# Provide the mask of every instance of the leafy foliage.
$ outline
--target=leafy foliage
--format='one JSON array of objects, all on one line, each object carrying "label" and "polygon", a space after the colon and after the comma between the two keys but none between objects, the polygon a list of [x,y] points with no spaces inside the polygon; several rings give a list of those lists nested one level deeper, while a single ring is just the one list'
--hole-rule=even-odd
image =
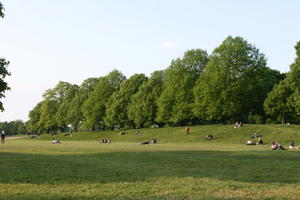
[{"label": "leafy foliage", "polygon": [[82,110],[83,109],[82,106],[83,104],[89,97],[94,90],[99,80],[98,78],[88,78],[90,79],[86,79],[79,87],[76,91],[74,97],[70,103],[69,109],[67,114],[67,118],[70,125],[71,124],[75,131],[79,130],[78,129],[78,128],[84,119],[84,116]]},{"label": "leafy foliage", "polygon": [[[44,99],[29,114],[29,120],[26,124],[29,131],[34,133],[47,132],[66,131],[70,123],[75,131],[85,129],[96,130],[110,128],[119,128],[148,127],[153,124],[164,125],[180,125],[216,122],[230,122],[238,120],[253,123],[262,123],[266,121],[266,114],[271,118],[282,122],[286,120],[293,122],[300,118],[300,62],[299,58],[300,52],[300,42],[295,46],[297,57],[291,67],[291,71],[286,75],[267,67],[265,56],[256,47],[240,37],[234,37],[229,36],[213,52],[208,58],[206,50],[194,49],[185,52],[183,57],[173,60],[167,69],[163,71],[156,71],[148,78],[143,74],[135,74],[126,80],[125,76],[116,69],[107,75],[99,78],[90,78],[86,80],[79,86],[61,81],[52,89],[47,90],[43,95]],[[10,74],[6,71],[6,76]]]},{"label": "leafy foliage", "polygon": [[287,120],[291,122],[297,121],[300,117],[300,42],[298,42],[295,47],[297,57],[295,59],[294,63],[290,65],[291,71],[287,74],[286,78],[273,88],[273,90],[269,94],[264,103],[265,109],[268,115],[283,123]]},{"label": "leafy foliage", "polygon": [[113,70],[115,71],[110,72],[107,76],[99,78],[99,80],[94,90],[90,95],[83,105],[82,110],[84,114],[85,119],[84,124],[88,127],[93,129],[94,128],[103,124],[103,119],[105,115],[106,111],[106,104],[109,98],[113,93],[114,92],[118,90],[123,80],[125,80],[125,76],[119,71],[117,70]]},{"label": "leafy foliage", "polygon": [[0,17],[2,17],[3,19],[4,15],[4,10],[5,10],[3,5],[0,1]]},{"label": "leafy foliage", "polygon": [[157,103],[157,101],[160,96],[164,79],[164,71],[157,71],[153,72],[150,78],[142,84],[137,93],[132,96],[132,98],[131,102],[128,107],[128,115],[129,119],[133,121],[136,127],[143,127],[144,125],[148,126],[154,124],[157,113],[158,108]]},{"label": "leafy foliage", "polygon": [[42,132],[43,128],[40,125],[41,108],[43,102],[39,102],[29,113],[29,119],[26,123],[26,127],[29,132],[32,133],[36,134]]},{"label": "leafy foliage", "polygon": [[106,105],[106,114],[104,118],[104,121],[107,126],[112,127],[116,126],[125,127],[127,126],[130,127],[133,125],[133,121],[128,118],[128,106],[131,102],[132,96],[136,93],[138,92],[139,88],[147,78],[144,74],[135,74],[128,79],[122,82],[118,91],[114,92],[112,96],[108,99],[108,101]]},{"label": "leafy foliage", "polygon": [[4,122],[0,122],[0,130],[6,131],[4,132],[8,135],[27,134],[25,133],[27,133],[26,128],[26,127],[25,123],[21,120],[14,120],[16,121]]},{"label": "leafy foliage", "polygon": [[[7,82],[4,81],[4,79],[6,76],[10,76],[10,74],[7,69],[8,65],[9,65],[9,61],[7,61],[3,58],[0,58],[0,99],[6,96],[4,94],[5,91],[10,89],[10,88],[7,83]],[[4,111],[3,103],[0,100],[0,111]]]},{"label": "leafy foliage", "polygon": [[219,120],[223,121],[242,120],[246,121],[249,114],[254,114],[263,115],[263,102],[267,95],[268,91],[272,89],[273,85],[278,82],[277,78],[280,77],[280,73],[266,67],[266,60],[264,55],[256,48],[241,37],[232,37],[230,36],[225,39],[221,45],[214,50],[207,65],[198,82],[194,90],[195,100],[195,105],[194,112],[196,116],[206,120]]},{"label": "leafy foliage", "polygon": [[194,98],[192,90],[194,86],[196,81],[199,77],[208,61],[207,52],[200,49],[190,50],[185,53],[182,59],[178,58],[178,59],[172,61],[165,73],[165,79],[162,92],[160,97],[158,100],[158,106],[157,121],[165,123],[184,123],[189,120],[193,117],[192,109],[192,105],[194,102]]},{"label": "leafy foliage", "polygon": [[264,107],[267,114],[276,118],[275,120],[281,121],[283,123],[285,122],[285,118],[289,118],[288,117],[287,115],[291,115],[290,110],[291,109],[289,105],[288,106],[288,102],[293,92],[288,81],[290,81],[288,79],[284,79],[278,84],[277,84],[269,94],[264,103]]}]

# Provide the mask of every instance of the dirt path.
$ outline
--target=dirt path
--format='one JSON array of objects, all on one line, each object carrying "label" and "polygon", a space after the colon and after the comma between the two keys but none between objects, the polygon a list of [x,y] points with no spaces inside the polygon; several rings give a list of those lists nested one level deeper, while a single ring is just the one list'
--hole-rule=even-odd
[{"label": "dirt path", "polygon": [[24,136],[6,136],[5,139],[7,140],[11,140],[24,138]]}]

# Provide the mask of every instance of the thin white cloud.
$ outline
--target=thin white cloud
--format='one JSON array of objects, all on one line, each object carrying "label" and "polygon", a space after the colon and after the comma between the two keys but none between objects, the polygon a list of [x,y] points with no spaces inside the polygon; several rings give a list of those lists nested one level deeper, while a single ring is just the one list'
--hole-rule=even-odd
[{"label": "thin white cloud", "polygon": [[166,41],[162,43],[162,47],[165,48],[170,48],[174,47],[174,43],[173,43],[169,41]]}]

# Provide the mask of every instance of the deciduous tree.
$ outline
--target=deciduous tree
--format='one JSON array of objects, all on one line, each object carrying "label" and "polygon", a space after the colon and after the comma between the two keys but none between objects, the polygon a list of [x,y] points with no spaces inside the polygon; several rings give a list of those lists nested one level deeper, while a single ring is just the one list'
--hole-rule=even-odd
[{"label": "deciduous tree", "polygon": [[230,36],[225,39],[221,45],[214,50],[204,71],[201,75],[194,90],[195,100],[194,114],[199,117],[206,120],[219,120],[224,122],[226,121],[241,120],[245,121],[248,119],[248,115],[263,115],[263,102],[267,95],[267,94],[278,81],[275,77],[280,77],[280,72],[273,71],[266,66],[266,58],[256,47],[240,37],[234,38]]},{"label": "deciduous tree", "polygon": [[208,61],[208,56],[206,51],[199,49],[191,50],[185,52],[184,57],[172,61],[165,74],[165,81],[163,86],[163,90],[158,100],[158,107],[157,120],[158,122],[179,124],[181,123],[185,123],[193,118],[192,107],[193,102],[194,104],[193,88],[196,82],[203,70]]},{"label": "deciduous tree", "polygon": [[128,118],[128,106],[131,102],[131,99],[134,94],[138,92],[139,88],[147,78],[144,74],[135,74],[128,79],[122,82],[121,86],[120,84],[120,89],[113,93],[111,97],[109,98],[107,103],[106,106],[106,114],[104,120],[104,122],[107,126],[112,127],[116,126],[125,127],[133,127],[133,121]]},{"label": "deciduous tree", "polygon": [[93,129],[98,126],[104,126],[103,118],[104,118],[106,111],[106,104],[108,100],[113,93],[119,89],[120,85],[125,78],[125,77],[121,72],[117,70],[113,70],[113,71],[108,74],[108,75],[104,77],[100,77],[95,89],[84,103],[82,109],[84,116],[85,119],[84,124],[89,128]]},{"label": "deciduous tree", "polygon": [[150,125],[154,123],[157,113],[158,108],[157,103],[157,101],[160,96],[164,79],[164,71],[156,71],[152,73],[150,78],[142,84],[137,93],[132,96],[132,98],[131,102],[128,107],[128,116],[134,123],[136,127],[141,127],[145,125]]}]

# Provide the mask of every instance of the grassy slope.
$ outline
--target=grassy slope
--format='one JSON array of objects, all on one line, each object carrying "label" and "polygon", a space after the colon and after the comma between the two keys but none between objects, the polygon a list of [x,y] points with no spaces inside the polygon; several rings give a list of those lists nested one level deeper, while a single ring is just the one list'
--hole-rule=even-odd
[{"label": "grassy slope", "polygon": [[[213,141],[208,142],[213,143],[243,144],[249,139],[251,134],[255,132],[264,136],[262,138],[265,143],[271,143],[271,141],[278,141],[279,143],[287,145],[292,139],[300,142],[300,126],[294,125],[286,126],[288,125],[245,125],[245,127],[234,129],[232,125],[207,125],[203,126],[197,126],[191,127],[190,134],[186,135],[184,132],[184,127],[175,127],[151,129],[141,129],[142,135],[140,136],[135,135],[136,130],[128,130],[126,135],[122,136],[118,135],[119,131],[107,131],[97,132],[77,133],[73,133],[73,137],[66,137],[61,134],[54,136],[62,141],[75,140],[86,141],[91,140],[96,141],[102,138],[110,139],[114,142],[130,142],[137,143],[156,138],[159,143],[208,143],[204,141],[205,135],[211,134],[217,139]],[[39,140],[51,140],[53,137],[47,134],[40,137]]]},{"label": "grassy slope", "polygon": [[[221,200],[230,199],[299,199],[300,191],[300,157],[298,151],[271,151],[243,145],[220,144],[217,148],[210,144],[170,143],[144,146],[125,142],[119,142],[101,145],[93,141],[67,141],[59,145],[51,145],[49,141],[27,140],[11,140],[4,145],[0,145],[0,169],[1,173],[0,180],[0,199],[11,200],[27,199],[32,200],[49,199],[53,200],[74,199],[162,199],[217,199]],[[230,147],[232,151],[226,151]]]},{"label": "grassy slope", "polygon": [[[155,129],[142,129],[142,136],[134,136],[134,130],[129,131],[126,136],[119,136],[117,131],[112,131],[92,133],[75,133],[72,138],[59,135],[63,142],[59,145],[54,145],[50,143],[51,136],[45,135],[35,140],[27,139],[10,140],[4,145],[0,145],[0,200],[42,200],[46,199],[57,200],[84,199],[88,200],[99,199],[160,199],[213,199],[217,200],[240,199],[299,199],[300,193],[300,159],[299,150],[287,151],[269,151],[270,145],[262,146],[247,146],[243,144],[254,131],[265,136],[262,138],[266,141],[276,140],[284,144],[293,138],[296,142],[300,141],[299,126],[279,126],[249,125],[239,129],[233,129],[232,126],[211,125],[205,126],[192,127],[190,135],[185,135],[182,127]],[[157,138],[160,143],[156,145],[138,145],[138,142],[152,138]],[[100,138],[109,138],[114,141],[110,144],[99,144],[95,142]],[[202,139],[208,134],[214,134],[217,140],[206,142]]]}]

